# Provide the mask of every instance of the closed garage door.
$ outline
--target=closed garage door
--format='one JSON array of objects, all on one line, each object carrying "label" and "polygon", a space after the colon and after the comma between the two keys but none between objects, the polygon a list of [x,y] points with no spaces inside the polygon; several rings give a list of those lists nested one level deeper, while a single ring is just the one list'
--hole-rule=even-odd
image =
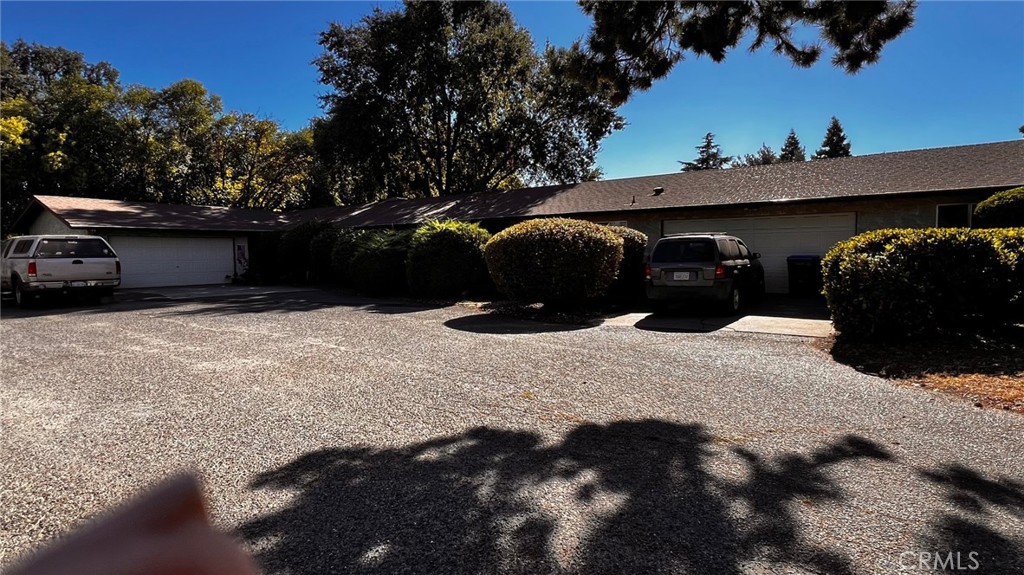
[{"label": "closed garage door", "polygon": [[791,255],[824,255],[832,245],[855,235],[855,213],[837,213],[830,214],[770,217],[679,220],[665,220],[663,229],[665,234],[701,231],[718,231],[733,234],[744,240],[752,250],[761,253],[766,279],[766,290],[771,293],[788,293],[788,280],[787,257]]},{"label": "closed garage door", "polygon": [[216,238],[111,236],[109,240],[122,264],[122,288],[134,288],[221,284],[230,280],[234,273],[233,242],[231,238]]}]

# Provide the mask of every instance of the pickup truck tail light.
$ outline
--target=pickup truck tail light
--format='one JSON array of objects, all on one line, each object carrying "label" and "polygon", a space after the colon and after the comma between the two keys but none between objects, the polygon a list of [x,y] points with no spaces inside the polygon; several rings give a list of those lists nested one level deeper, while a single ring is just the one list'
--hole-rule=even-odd
[{"label": "pickup truck tail light", "polygon": [[119,260],[115,260],[116,270],[116,274],[119,276],[121,273],[121,265]]},{"label": "pickup truck tail light", "polygon": [[36,278],[37,274],[37,264],[34,260],[27,263],[27,274],[29,278]]},{"label": "pickup truck tail light", "polygon": [[726,275],[725,266],[721,263],[716,266],[715,270],[714,279],[725,279]]}]

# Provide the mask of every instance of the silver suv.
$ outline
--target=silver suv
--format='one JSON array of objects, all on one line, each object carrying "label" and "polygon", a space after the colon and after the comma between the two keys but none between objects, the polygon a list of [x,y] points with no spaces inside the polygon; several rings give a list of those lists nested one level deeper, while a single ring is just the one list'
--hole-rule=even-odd
[{"label": "silver suv", "polygon": [[656,306],[676,300],[712,300],[721,303],[726,311],[732,313],[738,312],[748,301],[763,297],[765,289],[764,270],[758,253],[752,252],[740,238],[721,232],[703,232],[670,235],[659,239],[652,250],[646,272],[647,296]]}]

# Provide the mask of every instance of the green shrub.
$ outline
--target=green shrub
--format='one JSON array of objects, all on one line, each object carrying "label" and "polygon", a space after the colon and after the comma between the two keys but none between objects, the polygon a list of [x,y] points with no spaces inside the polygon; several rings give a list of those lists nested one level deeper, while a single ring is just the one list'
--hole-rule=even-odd
[{"label": "green shrub", "polygon": [[989,239],[1002,254],[1007,264],[1011,267],[1010,280],[1011,299],[1009,311],[1009,320],[1019,322],[1024,321],[1024,227],[1007,228],[977,230],[974,232]]},{"label": "green shrub", "polygon": [[491,238],[491,234],[477,224],[449,221],[431,220],[417,228],[411,238],[407,261],[408,287],[411,294],[421,297],[442,298],[456,297],[470,291],[478,291],[486,285],[487,277],[486,265],[483,258],[483,245]]},{"label": "green shrub", "polygon": [[639,300],[645,298],[645,265],[644,258],[648,240],[647,235],[631,228],[620,226],[611,226],[607,228],[623,239],[624,243],[622,260],[615,280],[608,292],[611,297],[622,300]]},{"label": "green shrub", "polygon": [[333,280],[339,285],[347,287],[351,287],[352,283],[350,273],[350,265],[354,255],[356,246],[360,237],[367,232],[360,230],[344,228],[340,230],[331,251],[331,267]]},{"label": "green shrub", "polygon": [[333,225],[325,228],[311,238],[309,249],[311,265],[311,280],[319,282],[336,282],[333,265],[332,254],[336,241],[343,234],[343,229]]},{"label": "green shrub", "polygon": [[973,220],[975,227],[984,228],[996,228],[1024,226],[1024,187],[1019,187],[994,194],[980,203],[975,207]]},{"label": "green shrub", "polygon": [[856,339],[875,337],[888,338],[963,332],[1005,322],[1012,297],[1013,259],[993,241],[994,234],[961,229],[889,229],[864,233],[837,244],[826,255],[823,262],[824,290],[836,329],[845,337]]},{"label": "green shrub", "polygon": [[406,258],[411,235],[411,231],[381,230],[373,230],[360,235],[355,241],[352,259],[349,266],[349,274],[353,287],[364,294],[377,296],[400,295],[406,292]]},{"label": "green shrub", "polygon": [[302,283],[310,280],[313,267],[310,252],[311,240],[323,230],[331,226],[329,222],[318,220],[313,220],[301,224],[287,231],[282,235],[278,250],[278,263],[281,270],[282,278],[286,281]]},{"label": "green shrub", "polygon": [[563,303],[603,295],[614,280],[623,256],[623,239],[604,226],[580,220],[553,218],[527,221],[513,226],[493,236],[483,249],[490,276],[501,293],[512,299],[550,303]]}]

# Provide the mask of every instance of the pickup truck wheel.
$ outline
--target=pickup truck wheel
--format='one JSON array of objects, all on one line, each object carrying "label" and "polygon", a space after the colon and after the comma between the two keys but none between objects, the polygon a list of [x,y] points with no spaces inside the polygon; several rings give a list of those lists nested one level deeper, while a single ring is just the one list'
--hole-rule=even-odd
[{"label": "pickup truck wheel", "polygon": [[28,301],[28,296],[25,292],[21,282],[18,280],[14,280],[14,295],[15,303],[17,307],[27,307]]}]

